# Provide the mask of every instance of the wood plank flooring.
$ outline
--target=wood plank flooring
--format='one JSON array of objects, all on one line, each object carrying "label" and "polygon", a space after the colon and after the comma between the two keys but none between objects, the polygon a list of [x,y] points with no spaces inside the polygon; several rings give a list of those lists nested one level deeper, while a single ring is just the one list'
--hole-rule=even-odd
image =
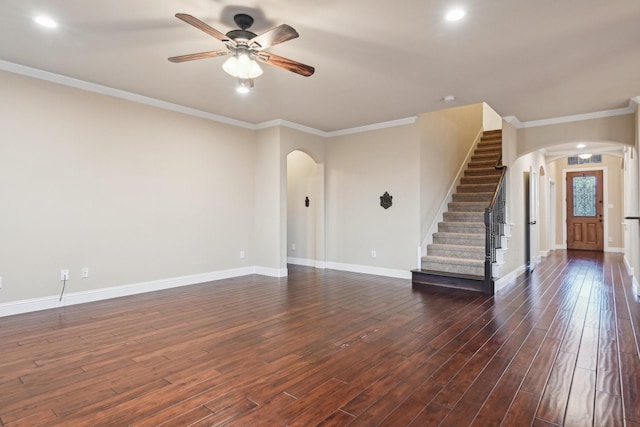
[{"label": "wood plank flooring", "polygon": [[555,251],[530,276],[524,275],[495,297],[458,290],[412,288],[410,281],[290,265],[290,277],[281,279],[251,276],[47,311],[0,318],[0,426],[213,426],[347,426],[640,426],[640,362],[638,350],[640,305],[619,254]]}]

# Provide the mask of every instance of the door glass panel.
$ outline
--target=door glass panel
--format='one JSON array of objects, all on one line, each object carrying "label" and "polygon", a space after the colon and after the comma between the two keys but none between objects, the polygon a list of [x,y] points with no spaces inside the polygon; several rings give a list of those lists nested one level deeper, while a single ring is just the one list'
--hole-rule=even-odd
[{"label": "door glass panel", "polygon": [[596,217],[596,176],[587,176],[585,177],[573,177],[573,215],[577,217]]}]

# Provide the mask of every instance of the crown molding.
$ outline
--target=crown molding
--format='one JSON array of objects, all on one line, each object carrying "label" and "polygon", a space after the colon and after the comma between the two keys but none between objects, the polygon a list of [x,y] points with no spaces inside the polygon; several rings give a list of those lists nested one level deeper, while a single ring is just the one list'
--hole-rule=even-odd
[{"label": "crown molding", "polygon": [[414,123],[418,117],[413,117],[331,132],[327,132],[285,120],[277,119],[256,124],[234,119],[192,108],[129,92],[109,87],[26,66],[6,61],[0,59],[0,69],[5,71],[70,87],[130,101],[188,115],[251,130],[260,130],[278,126],[282,126],[325,138],[363,132]]},{"label": "crown molding", "polygon": [[311,134],[322,137],[328,137],[328,133],[320,130],[299,124],[285,120],[279,119],[268,121],[260,123],[254,125],[255,130],[260,130],[278,126],[285,127],[296,130],[306,133]]},{"label": "crown molding", "polygon": [[368,125],[351,128],[337,131],[327,132],[327,136],[328,138],[347,135],[382,129],[399,126],[402,126],[412,124],[416,122],[418,117],[416,116],[395,120]]},{"label": "crown molding", "polygon": [[79,89],[113,97],[184,114],[218,122],[248,129],[255,130],[255,125],[250,123],[214,114],[145,96],[77,79],[17,64],[0,60],[0,70],[6,71]]},{"label": "crown molding", "polygon": [[527,128],[545,126],[595,119],[620,116],[622,115],[633,114],[637,111],[637,107],[640,102],[640,96],[630,98],[628,107],[597,112],[589,113],[538,120],[524,122],[520,122],[516,116],[508,116],[502,119],[513,125],[517,128]]},{"label": "crown molding", "polygon": [[[230,118],[196,109],[117,89],[14,63],[0,60],[0,70],[6,71],[79,89],[126,100],[221,123],[251,130],[260,130],[278,126],[286,127],[325,138],[329,138],[406,125],[412,124],[417,121],[417,116],[334,131],[327,132],[285,120],[277,119],[256,124]],[[635,113],[640,103],[640,96],[635,96],[630,99],[628,107],[624,108],[591,113],[524,122],[520,122],[516,116],[507,116],[502,119],[518,128],[536,127],[599,118],[616,116]]]},{"label": "crown molding", "polygon": [[522,122],[519,121],[517,117],[513,116],[505,116],[502,120],[512,125],[517,128],[521,128],[524,127],[522,123]]}]

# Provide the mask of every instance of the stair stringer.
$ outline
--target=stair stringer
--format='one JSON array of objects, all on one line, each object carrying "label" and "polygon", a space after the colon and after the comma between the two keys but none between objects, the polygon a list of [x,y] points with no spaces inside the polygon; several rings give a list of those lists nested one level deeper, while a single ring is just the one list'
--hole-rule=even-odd
[{"label": "stair stringer", "polygon": [[508,242],[512,236],[511,231],[515,224],[506,222],[508,223],[503,224],[503,228],[504,232],[501,236],[501,247],[496,249],[496,261],[492,263],[492,278],[495,280],[501,279],[502,277],[500,273],[502,268],[504,265],[504,257],[508,250]]},{"label": "stair stringer", "polygon": [[459,185],[467,165],[469,163],[474,152],[482,138],[484,130],[480,129],[474,141],[460,167],[454,179],[429,228],[421,245],[418,249],[418,258],[417,268],[420,269],[422,265],[422,257],[426,256],[427,252],[427,246],[433,243],[433,234],[438,231],[438,224],[444,220],[444,213],[448,210],[448,205],[453,199],[453,195],[455,192],[458,185]]}]

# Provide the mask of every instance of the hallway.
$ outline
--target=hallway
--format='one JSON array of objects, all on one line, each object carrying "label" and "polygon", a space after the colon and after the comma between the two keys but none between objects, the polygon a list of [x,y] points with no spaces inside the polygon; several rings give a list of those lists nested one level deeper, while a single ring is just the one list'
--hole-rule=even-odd
[{"label": "hallway", "polygon": [[494,296],[459,290],[412,289],[406,280],[289,265],[289,277],[280,279],[255,275],[0,319],[0,425],[148,426],[167,425],[285,425],[490,426],[593,426],[640,426],[640,361],[638,354],[640,303],[633,291],[620,254],[555,251],[528,277],[524,276]]}]

